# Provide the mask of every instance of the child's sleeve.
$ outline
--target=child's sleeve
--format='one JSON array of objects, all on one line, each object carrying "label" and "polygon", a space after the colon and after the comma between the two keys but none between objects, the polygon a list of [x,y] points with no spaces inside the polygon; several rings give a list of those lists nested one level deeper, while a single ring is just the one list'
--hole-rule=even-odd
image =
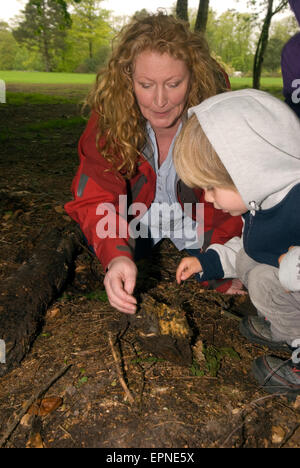
[{"label": "child's sleeve", "polygon": [[279,267],[279,280],[283,287],[287,291],[296,292],[300,292],[300,246],[297,246],[287,252],[287,253],[282,260]]},{"label": "child's sleeve", "polygon": [[236,255],[243,247],[243,242],[241,237],[234,237],[223,245],[219,244],[213,244],[203,253],[196,255],[201,264],[203,271],[201,277],[201,281],[226,278],[235,278],[237,277],[235,265],[236,265]]}]

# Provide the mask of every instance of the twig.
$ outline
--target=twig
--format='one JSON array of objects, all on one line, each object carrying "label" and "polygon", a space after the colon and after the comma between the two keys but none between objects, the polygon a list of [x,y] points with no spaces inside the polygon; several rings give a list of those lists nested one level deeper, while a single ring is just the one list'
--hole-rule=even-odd
[{"label": "twig", "polygon": [[[279,395],[275,394],[270,394],[272,395],[267,395],[254,400],[249,403],[241,412],[239,416],[239,417],[243,419],[243,423],[239,425],[233,429],[223,442],[220,447],[220,448],[224,448],[225,446],[234,434],[241,429],[242,429],[245,423],[245,419],[255,408],[259,402],[274,398]],[[250,407],[250,412],[249,410]]]},{"label": "twig", "polygon": [[134,399],[122,375],[121,367],[120,366],[116,351],[113,342],[111,333],[109,331],[108,336],[108,338],[114,360],[116,365],[118,377],[121,384],[130,403],[132,404],[134,403]]},{"label": "twig", "polygon": [[2,448],[5,444],[20,422],[22,418],[27,412],[31,405],[45,393],[54,383],[68,371],[71,366],[71,364],[63,368],[52,377],[50,381],[38,390],[28,401],[24,407],[16,417],[12,423],[8,426],[4,434],[0,440],[0,448]]},{"label": "twig", "polygon": [[279,447],[279,448],[283,448],[292,437],[293,437],[300,427],[300,423],[297,423],[294,427],[287,435]]},{"label": "twig", "polygon": [[221,448],[225,448],[226,443],[227,443],[236,432],[243,428],[244,424],[245,424],[243,420],[243,423],[233,429],[230,433],[226,438],[225,440],[220,447]]},{"label": "twig", "polygon": [[75,443],[75,442],[71,434],[61,425],[57,426],[69,437],[70,437],[73,442]]}]

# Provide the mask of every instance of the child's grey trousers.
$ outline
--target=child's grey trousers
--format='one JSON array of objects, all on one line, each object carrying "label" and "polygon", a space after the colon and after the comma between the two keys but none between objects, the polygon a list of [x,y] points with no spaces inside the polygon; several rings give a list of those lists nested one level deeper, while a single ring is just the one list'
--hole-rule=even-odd
[{"label": "child's grey trousers", "polygon": [[300,292],[288,292],[283,289],[278,277],[278,268],[264,264],[258,263],[249,257],[243,249],[237,254],[236,267],[237,276],[243,283],[248,290],[250,299],[260,315],[264,316],[271,324],[271,331],[274,341],[285,341],[288,345],[292,344],[294,340],[300,340]]}]

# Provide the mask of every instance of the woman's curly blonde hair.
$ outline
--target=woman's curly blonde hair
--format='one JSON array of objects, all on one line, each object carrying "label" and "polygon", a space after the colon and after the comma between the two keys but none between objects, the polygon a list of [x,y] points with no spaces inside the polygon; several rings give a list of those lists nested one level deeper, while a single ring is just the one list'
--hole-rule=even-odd
[{"label": "woman's curly blonde hair", "polygon": [[145,50],[150,50],[162,54],[167,53],[174,58],[185,62],[191,74],[190,89],[186,105],[186,109],[199,103],[211,96],[226,90],[226,82],[222,71],[210,54],[207,43],[202,34],[196,33],[191,31],[188,24],[162,12],[134,19],[121,30],[114,40],[111,57],[106,67],[98,73],[95,85],[88,97],[87,102],[91,109],[99,115],[98,127],[97,146],[101,153],[123,177],[130,178],[135,174],[137,160],[146,142],[146,131],[145,120],[142,115],[134,95],[132,78],[134,64],[137,56]]}]

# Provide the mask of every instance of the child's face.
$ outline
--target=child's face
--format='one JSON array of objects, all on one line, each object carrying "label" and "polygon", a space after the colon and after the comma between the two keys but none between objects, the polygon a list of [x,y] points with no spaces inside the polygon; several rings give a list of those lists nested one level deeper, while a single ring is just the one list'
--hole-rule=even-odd
[{"label": "child's face", "polygon": [[208,202],[213,203],[216,209],[221,209],[223,212],[228,213],[232,216],[239,216],[247,212],[248,209],[242,199],[240,193],[234,190],[216,187],[205,189],[205,200]]}]

